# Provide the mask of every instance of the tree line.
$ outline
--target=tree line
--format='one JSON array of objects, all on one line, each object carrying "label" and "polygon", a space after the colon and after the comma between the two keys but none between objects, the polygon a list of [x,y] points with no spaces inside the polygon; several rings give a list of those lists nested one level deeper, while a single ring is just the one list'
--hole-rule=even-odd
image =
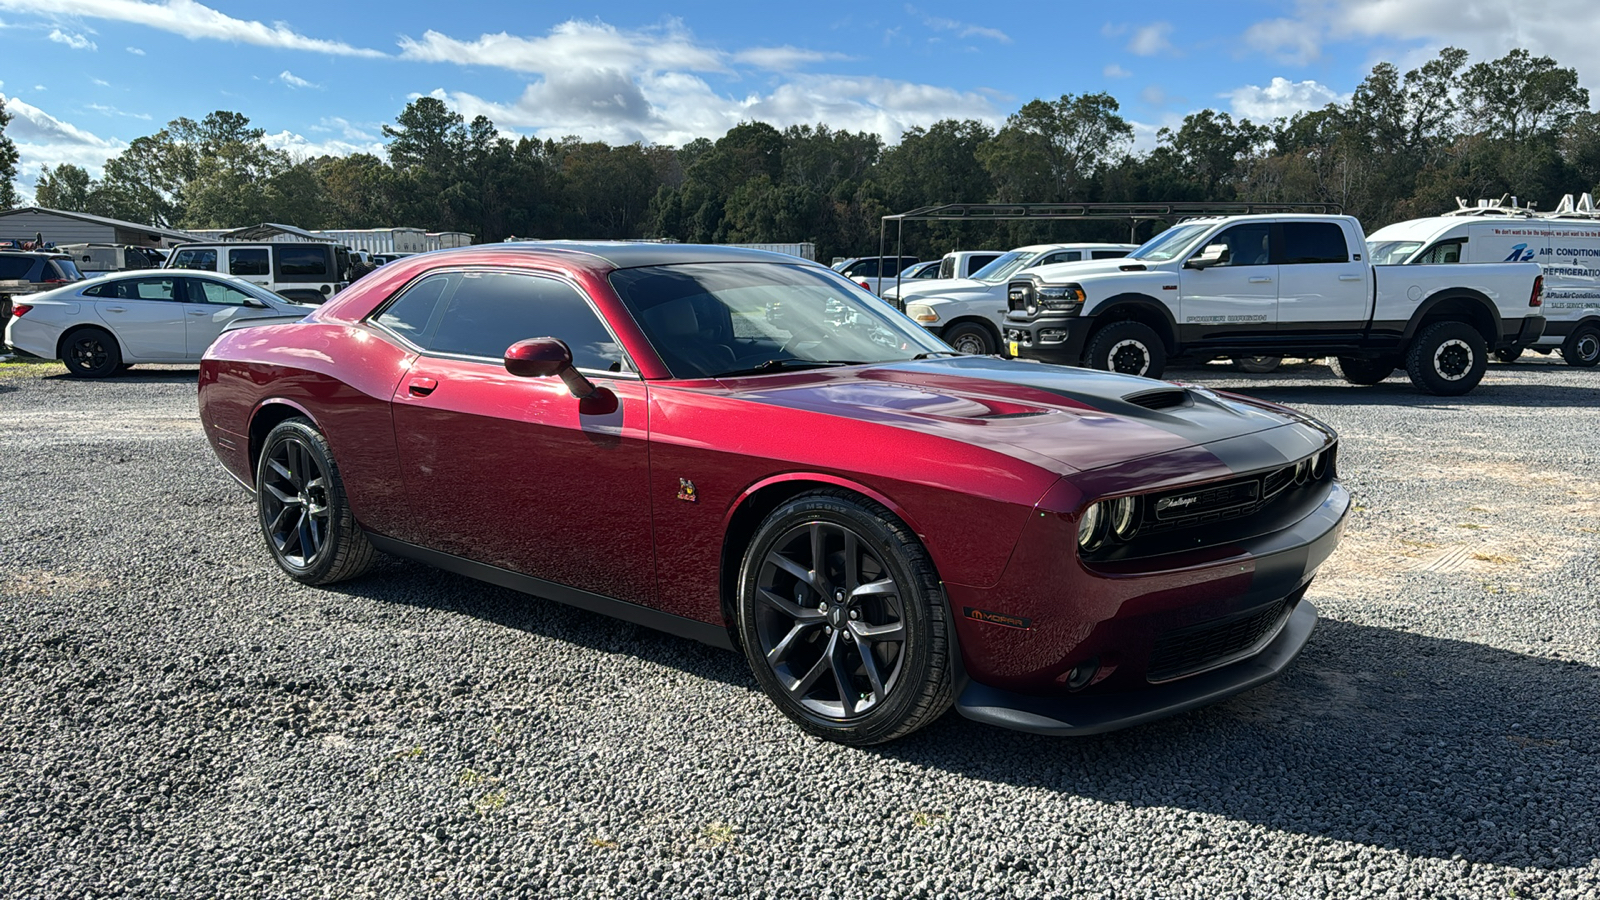
[{"label": "tree line", "polygon": [[[517,238],[665,238],[688,242],[814,241],[820,258],[875,253],[882,215],[951,202],[1233,201],[1337,203],[1369,228],[1455,208],[1455,199],[1517,195],[1550,205],[1563,194],[1591,190],[1600,182],[1600,120],[1574,70],[1523,50],[1471,65],[1466,51],[1448,47],[1425,64],[1404,73],[1388,62],[1376,64],[1347,101],[1259,124],[1207,108],[1158,133],[1154,150],[1135,153],[1132,128],[1109,93],[1070,94],[1025,103],[997,129],[975,120],[946,120],[908,130],[893,147],[874,134],[806,124],[780,129],[759,121],[741,123],[715,140],[700,138],[680,147],[504,137],[485,116],[468,121],[435,98],[419,97],[383,128],[386,158],[365,154],[297,159],[264,143],[264,131],[237,112],[217,111],[199,121],[178,118],[108,161],[101,179],[70,163],[42,170],[35,192],[38,205],[179,228],[236,227],[270,220],[312,229],[408,226],[475,233],[479,242]],[[1125,222],[978,222],[926,224],[905,229],[906,251],[927,259],[954,247],[1009,246],[1044,240],[1127,240]],[[0,203],[14,203],[15,152],[0,134]]]}]

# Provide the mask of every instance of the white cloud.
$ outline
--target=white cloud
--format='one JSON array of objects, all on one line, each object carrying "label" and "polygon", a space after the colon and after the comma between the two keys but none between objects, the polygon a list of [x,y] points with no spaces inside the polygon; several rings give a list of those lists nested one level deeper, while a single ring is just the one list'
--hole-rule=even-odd
[{"label": "white cloud", "polygon": [[485,34],[472,41],[461,41],[430,29],[420,40],[402,36],[399,42],[402,58],[422,61],[491,66],[527,73],[542,73],[576,69],[624,71],[678,70],[696,72],[728,71],[722,53],[696,45],[685,28],[676,20],[656,29],[626,32],[601,22],[582,22],[574,20],[558,25],[545,37],[517,37],[507,33]]},{"label": "white cloud", "polygon": [[288,70],[285,70],[278,75],[276,80],[292,88],[319,88],[321,87],[303,78],[296,76]]},{"label": "white cloud", "polygon": [[1171,23],[1160,21],[1136,29],[1127,46],[1128,51],[1141,56],[1153,56],[1171,49],[1172,45],[1168,39],[1173,29]]},{"label": "white cloud", "polygon": [[310,127],[310,131],[322,133],[339,133],[346,141],[365,142],[373,142],[378,141],[378,132],[381,126],[375,123],[364,127],[340,117],[323,117],[317,125]]},{"label": "white cloud", "polygon": [[116,139],[106,139],[59,119],[17,97],[0,96],[13,118],[5,133],[15,142],[19,155],[19,172],[24,175],[18,180],[30,189],[38,171],[40,165],[57,166],[64,163],[70,163],[84,167],[97,177],[101,174],[106,160],[124,150],[127,143]]},{"label": "white cloud", "polygon": [[52,30],[48,35],[48,39],[77,50],[97,50],[97,44],[84,35],[72,32],[65,32],[58,28]]},{"label": "white cloud", "polygon": [[1124,78],[1129,77],[1133,74],[1116,63],[1107,65],[1103,69],[1103,76],[1110,78]]},{"label": "white cloud", "polygon": [[1243,40],[1253,50],[1270,56],[1282,63],[1294,65],[1304,65],[1318,58],[1320,54],[1319,29],[1307,23],[1284,18],[1279,18],[1257,22],[1244,32]]},{"label": "white cloud", "polygon": [[907,13],[918,17],[926,27],[934,30],[955,32],[959,38],[974,37],[982,37],[1005,44],[1012,43],[1012,39],[1001,30],[994,28],[941,17],[926,15],[909,4],[906,8]]},{"label": "white cloud", "polygon": [[[72,17],[113,20],[147,26],[193,39],[207,38],[284,49],[301,50],[336,55],[362,57],[384,57],[381,51],[356,47],[343,42],[313,38],[297,33],[281,22],[268,25],[258,21],[237,19],[192,0],[75,0],[70,6]],[[0,8],[24,14],[52,15],[35,0],[0,0]]]},{"label": "white cloud", "polygon": [[1330,103],[1348,101],[1350,94],[1340,94],[1328,87],[1313,80],[1293,82],[1281,77],[1274,77],[1268,86],[1244,85],[1222,96],[1230,100],[1232,113],[1237,117],[1248,118],[1258,123],[1263,123],[1279,117],[1288,117],[1298,112],[1319,109]]},{"label": "white cloud", "polygon": [[128,53],[138,56],[145,56],[146,54],[144,50],[137,47],[130,46],[125,48]]},{"label": "white cloud", "polygon": [[147,121],[152,119],[151,115],[143,113],[131,113],[123,111],[115,107],[99,104],[88,104],[86,108],[108,115],[131,118]]},{"label": "white cloud", "polygon": [[37,92],[44,92],[48,89],[44,84],[37,84],[33,86],[33,90]]},{"label": "white cloud", "polygon": [[92,78],[91,81],[95,85],[103,87],[110,87],[111,85],[108,81],[98,78]]},{"label": "white cloud", "polygon": [[379,141],[360,142],[343,140],[314,141],[297,133],[287,130],[263,136],[263,143],[270,148],[286,151],[295,159],[307,159],[323,156],[346,156],[364,152],[382,158],[385,153],[385,145]]},{"label": "white cloud", "polygon": [[847,54],[809,50],[785,45],[780,47],[753,48],[733,54],[732,59],[737,62],[749,64],[772,71],[790,71],[812,63],[848,59]]}]

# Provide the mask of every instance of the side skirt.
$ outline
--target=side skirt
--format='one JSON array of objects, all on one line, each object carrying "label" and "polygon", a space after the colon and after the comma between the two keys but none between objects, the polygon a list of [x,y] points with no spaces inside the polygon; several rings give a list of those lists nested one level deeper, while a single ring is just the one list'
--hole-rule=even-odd
[{"label": "side skirt", "polygon": [[726,628],[530,576],[375,534],[367,531],[366,536],[376,549],[389,554],[418,561],[443,570],[539,597],[648,627],[660,631],[729,650],[735,649]]}]

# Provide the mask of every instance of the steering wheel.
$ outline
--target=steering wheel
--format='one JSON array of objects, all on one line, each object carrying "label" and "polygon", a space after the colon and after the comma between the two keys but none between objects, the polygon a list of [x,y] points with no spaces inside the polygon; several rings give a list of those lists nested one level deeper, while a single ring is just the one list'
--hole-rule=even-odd
[{"label": "steering wheel", "polygon": [[779,349],[779,353],[794,355],[794,348],[800,344],[812,341],[826,333],[826,328],[819,324],[801,325]]}]

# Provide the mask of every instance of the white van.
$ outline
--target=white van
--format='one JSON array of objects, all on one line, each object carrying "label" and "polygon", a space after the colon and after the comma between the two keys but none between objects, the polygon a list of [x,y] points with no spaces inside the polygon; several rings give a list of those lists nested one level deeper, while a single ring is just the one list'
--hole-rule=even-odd
[{"label": "white van", "polygon": [[1504,208],[1495,205],[1463,208],[1450,215],[1411,220],[1389,225],[1368,236],[1370,259],[1376,265],[1447,263],[1493,263],[1519,261],[1539,263],[1543,270],[1543,312],[1547,323],[1542,337],[1530,346],[1499,350],[1496,355],[1504,362],[1515,360],[1525,348],[1546,354],[1558,348],[1568,365],[1590,368],[1600,363],[1600,219],[1586,195],[1575,205],[1568,196],[1554,213],[1540,214],[1516,207]]},{"label": "white van", "polygon": [[263,287],[297,303],[320,304],[349,285],[351,262],[347,247],[327,242],[276,242],[242,243],[223,242],[203,244],[185,244],[174,248],[164,268],[212,271],[236,276]]}]

